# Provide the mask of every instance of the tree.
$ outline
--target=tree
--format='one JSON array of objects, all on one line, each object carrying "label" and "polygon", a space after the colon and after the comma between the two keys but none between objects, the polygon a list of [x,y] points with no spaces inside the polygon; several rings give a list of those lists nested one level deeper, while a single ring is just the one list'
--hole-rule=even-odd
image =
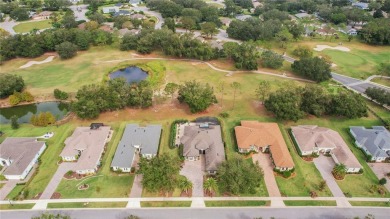
[{"label": "tree", "polygon": [[388,63],[381,63],[377,68],[377,73],[381,75],[390,76],[390,62],[386,62]]},{"label": "tree", "polygon": [[231,55],[233,59],[235,62],[235,67],[241,69],[253,70],[257,70],[258,66],[258,63],[257,63],[259,56],[256,45],[252,42],[243,42],[243,43],[233,48],[234,50]]},{"label": "tree", "polygon": [[68,42],[64,42],[56,46],[56,51],[59,55],[61,59],[69,59],[73,57],[77,54],[77,46],[75,44]]},{"label": "tree", "polygon": [[352,93],[348,92],[341,92],[337,95],[333,95],[331,99],[331,101],[328,108],[328,114],[330,114],[338,116],[343,116],[351,119],[355,118],[359,118],[365,116],[367,116],[367,107],[365,102],[359,94]]},{"label": "tree", "polygon": [[164,21],[164,22],[163,26],[167,26],[166,27],[174,32],[176,32],[175,22],[173,18],[166,18]]},{"label": "tree", "polygon": [[120,29],[122,29],[124,23],[130,20],[129,19],[128,17],[123,15],[118,15],[120,16],[116,16],[114,19],[114,27]]},{"label": "tree", "polygon": [[379,181],[380,186],[381,185],[385,185],[387,182],[386,178],[381,178]]},{"label": "tree", "polygon": [[61,21],[61,23],[62,27],[63,27],[67,29],[78,27],[76,26],[78,25],[75,19],[75,17],[73,13],[73,11],[67,11],[63,17]]},{"label": "tree", "polygon": [[280,89],[275,92],[269,95],[268,99],[266,99],[264,104],[266,109],[274,113],[277,119],[284,120],[291,120],[296,121],[302,118],[304,114],[304,112],[300,110],[300,106],[302,101],[299,90],[293,89]]},{"label": "tree", "polygon": [[290,16],[289,15],[287,12],[281,11],[277,9],[272,9],[262,14],[263,18],[265,21],[270,20],[279,20],[281,21],[290,20]]},{"label": "tree", "polygon": [[313,55],[313,51],[309,48],[311,47],[305,46],[298,46],[297,48],[293,50],[293,55],[294,55],[300,58],[311,58]]},{"label": "tree", "polygon": [[[56,214],[44,213],[39,216],[33,217],[30,219],[71,219],[71,217],[67,215]],[[48,0],[44,0],[46,1]]]},{"label": "tree", "polygon": [[180,168],[180,161],[178,158],[169,156],[165,154],[154,157],[149,160],[142,157],[139,166],[139,173],[143,175],[142,184],[144,189],[151,192],[159,192],[166,193],[170,192],[174,190],[177,184],[177,179],[179,174]]},{"label": "tree", "polygon": [[218,167],[217,174],[218,186],[221,192],[231,193],[235,195],[242,194],[255,193],[257,188],[261,185],[261,181],[263,180],[263,172],[259,165],[251,162],[248,162],[240,157],[236,156],[233,158],[225,161]]},{"label": "tree", "polygon": [[125,51],[131,50],[135,50],[137,49],[139,37],[137,35],[129,34],[125,34],[122,38],[120,44],[120,50]]},{"label": "tree", "polygon": [[65,92],[58,89],[54,89],[54,97],[57,99],[64,100],[68,99],[69,96],[68,93]]},{"label": "tree", "polygon": [[265,50],[261,55],[261,64],[262,66],[267,68],[278,69],[282,67],[284,59],[283,56],[276,53],[272,51],[268,50]]},{"label": "tree", "polygon": [[260,81],[257,88],[256,89],[256,95],[257,99],[262,100],[260,101],[264,104],[265,99],[267,98],[270,92],[271,87],[271,83],[270,85],[269,81],[261,80]]},{"label": "tree", "polygon": [[303,25],[302,24],[294,23],[296,22],[291,22],[287,27],[289,32],[292,34],[292,38],[297,41],[305,32],[305,29]]},{"label": "tree", "polygon": [[22,91],[25,85],[23,78],[20,76],[9,74],[0,74],[0,98],[5,98],[14,93],[14,92],[18,92]]},{"label": "tree", "polygon": [[51,11],[58,11],[56,10],[62,9],[70,5],[70,1],[64,0],[44,0],[44,4],[47,9]]},{"label": "tree", "polygon": [[384,89],[373,87],[368,87],[365,92],[366,95],[372,99],[378,102],[379,104],[384,105],[389,105],[390,107],[390,92],[388,92]]},{"label": "tree", "polygon": [[10,36],[11,34],[7,31],[2,28],[0,28],[0,40],[2,40]]},{"label": "tree", "polygon": [[384,17],[383,13],[381,9],[379,9],[375,10],[375,12],[373,13],[373,17],[376,18],[383,18]]},{"label": "tree", "polygon": [[331,78],[330,64],[329,64],[324,60],[320,58],[316,57],[312,58],[302,58],[301,60],[297,60],[291,65],[293,72],[306,77],[317,82],[320,82],[325,81]]},{"label": "tree", "polygon": [[185,84],[180,87],[179,92],[178,100],[182,103],[186,103],[189,107],[191,112],[194,113],[200,112],[206,110],[211,104],[216,103],[217,103],[217,100],[214,94],[213,89],[208,83],[206,84],[202,84],[198,82],[194,81],[186,81]]},{"label": "tree", "polygon": [[178,185],[179,189],[183,192],[184,192],[188,195],[190,194],[188,193],[191,188],[192,190],[193,185],[191,181],[190,181],[185,177],[181,177],[179,180]]},{"label": "tree", "polygon": [[99,28],[99,23],[95,21],[91,21],[83,23],[85,24],[85,29],[89,31],[95,30]]},{"label": "tree", "polygon": [[11,122],[11,128],[14,129],[18,129],[19,128],[18,117],[15,115],[14,115],[10,118]]},{"label": "tree", "polygon": [[173,100],[173,97],[175,93],[179,88],[179,85],[171,82],[170,83],[166,83],[168,84],[166,85],[164,91],[166,95],[170,95]]},{"label": "tree", "polygon": [[106,21],[106,17],[103,14],[96,12],[89,17],[91,21],[94,21],[98,23],[99,24],[101,24],[105,22]]},{"label": "tree", "polygon": [[213,193],[214,192],[218,189],[218,185],[216,180],[214,178],[211,177],[207,178],[204,182],[203,187],[207,195],[208,193],[211,197]]},{"label": "tree", "polygon": [[342,163],[338,164],[336,164],[332,171],[332,173],[335,179],[340,180],[344,179],[345,176],[347,172],[345,171],[347,170],[345,165]]},{"label": "tree", "polygon": [[223,9],[225,15],[229,17],[233,17],[238,13],[241,11],[241,7],[237,6],[233,0],[225,0],[224,2],[225,6],[224,11]]},{"label": "tree", "polygon": [[237,91],[241,89],[241,84],[238,82],[233,82],[231,85],[231,86],[233,89],[233,93],[234,97],[233,102],[233,110],[235,106],[236,95]]},{"label": "tree", "polygon": [[13,19],[17,21],[22,21],[27,20],[29,19],[29,15],[28,10],[19,7],[14,10],[12,12],[11,10],[10,17]]},{"label": "tree", "polygon": [[331,99],[327,92],[321,87],[316,85],[307,85],[304,89],[302,95],[302,102],[300,108],[303,111],[310,114],[314,115],[318,117],[321,116],[326,113],[327,107],[329,106]]},{"label": "tree", "polygon": [[201,29],[202,33],[206,35],[206,37],[211,38],[214,34],[218,33],[218,30],[216,24],[212,22],[206,22],[202,24],[201,25]]},{"label": "tree", "polygon": [[372,44],[385,45],[389,45],[390,43],[390,38],[388,37],[390,33],[390,26],[389,22],[390,18],[380,18],[376,19],[373,19],[373,20],[366,23],[360,31],[359,34],[360,38],[367,43]]},{"label": "tree", "polygon": [[185,16],[181,18],[181,23],[183,27],[187,31],[189,30],[190,31],[194,29],[195,29],[196,25],[196,24],[195,20],[191,17],[187,16]]}]

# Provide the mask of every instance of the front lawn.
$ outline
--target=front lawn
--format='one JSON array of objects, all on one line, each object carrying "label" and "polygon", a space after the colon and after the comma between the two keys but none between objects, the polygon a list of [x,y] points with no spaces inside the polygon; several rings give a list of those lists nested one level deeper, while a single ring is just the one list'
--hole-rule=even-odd
[{"label": "front lawn", "polygon": [[141,207],[176,207],[190,207],[191,205],[191,201],[141,201]]},{"label": "front lawn", "polygon": [[10,125],[1,124],[1,129],[6,134],[0,137],[0,141],[2,141],[7,137],[32,137],[41,136],[45,133],[50,132],[54,132],[54,136],[47,140],[47,148],[43,154],[40,159],[41,161],[38,169],[35,176],[25,185],[19,185],[14,188],[7,197],[11,199],[17,198],[20,192],[20,191],[24,190],[25,195],[27,192],[27,197],[24,197],[29,199],[44,191],[45,188],[48,184],[58,167],[57,163],[59,159],[59,155],[63,148],[63,143],[67,137],[71,134],[74,129],[74,124],[68,123],[60,126],[37,127],[27,124],[22,124],[20,128],[15,130],[11,129]]},{"label": "front lawn", "polygon": [[284,201],[285,205],[288,206],[337,206],[337,205],[336,201],[314,201],[316,200],[310,201],[301,201],[295,200],[293,201]]},{"label": "front lawn", "polygon": [[35,29],[41,30],[42,29],[50,28],[52,27],[51,20],[47,19],[49,20],[34,21],[28,22],[24,22],[17,25],[13,27],[14,31],[17,33],[27,33]]},{"label": "front lawn", "polygon": [[75,202],[73,203],[49,203],[47,206],[48,209],[71,208],[122,208],[126,207],[127,203],[128,202]]},{"label": "front lawn", "polygon": [[36,204],[11,204],[13,205],[7,204],[0,204],[0,210],[9,210],[26,209],[32,209],[32,207]]},{"label": "front lawn", "polygon": [[378,202],[372,201],[374,202],[366,201],[349,201],[352,206],[364,206],[381,207],[390,207],[390,202]]},{"label": "front lawn", "polygon": [[206,208],[207,207],[239,207],[246,206],[244,207],[255,206],[270,206],[270,201],[205,201]]}]

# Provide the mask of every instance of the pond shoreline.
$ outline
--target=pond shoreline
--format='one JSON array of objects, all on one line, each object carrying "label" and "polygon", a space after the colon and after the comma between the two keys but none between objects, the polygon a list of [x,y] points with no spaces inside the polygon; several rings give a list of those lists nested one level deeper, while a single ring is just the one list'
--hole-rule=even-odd
[{"label": "pond shoreline", "polygon": [[0,102],[0,109],[5,109],[15,107],[28,105],[32,104],[36,104],[50,102],[56,102],[69,103],[72,101],[70,100],[59,100],[53,97],[42,99],[38,97],[33,97],[35,98],[33,101],[29,102],[22,102],[16,105],[11,105],[8,99],[10,98],[1,99]]}]

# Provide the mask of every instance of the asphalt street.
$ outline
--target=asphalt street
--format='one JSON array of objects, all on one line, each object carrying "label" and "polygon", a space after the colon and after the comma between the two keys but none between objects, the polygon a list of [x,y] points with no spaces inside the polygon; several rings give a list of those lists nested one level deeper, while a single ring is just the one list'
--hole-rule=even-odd
[{"label": "asphalt street", "polygon": [[[138,216],[142,219],[247,219],[262,218],[267,219],[272,217],[276,219],[351,219],[356,217],[363,218],[369,214],[374,215],[375,219],[387,219],[390,213],[390,208],[346,208],[320,207],[301,207],[279,208],[254,208],[216,208],[194,209],[167,208],[163,209],[157,209],[153,208],[149,209],[101,209],[79,210],[64,210],[60,211],[56,210],[48,211],[52,213],[59,213],[69,215],[73,219],[93,219],[97,218],[112,219],[123,219],[127,216],[132,215]],[[44,211],[33,211],[2,211],[0,217],[3,219],[29,219],[34,216],[38,216]]]}]

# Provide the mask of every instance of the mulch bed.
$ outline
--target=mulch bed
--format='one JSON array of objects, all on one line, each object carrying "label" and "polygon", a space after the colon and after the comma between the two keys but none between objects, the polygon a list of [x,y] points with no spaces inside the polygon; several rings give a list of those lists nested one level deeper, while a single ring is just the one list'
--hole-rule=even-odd
[{"label": "mulch bed", "polygon": [[74,179],[78,180],[83,178],[86,176],[84,175],[78,174],[75,172],[73,172],[70,176],[67,172],[64,176],[64,178],[67,179]]},{"label": "mulch bed", "polygon": [[187,193],[183,191],[181,192],[180,197],[192,197],[192,189],[188,190],[188,193]]},{"label": "mulch bed", "polygon": [[61,194],[57,192],[54,192],[51,197],[51,199],[60,199],[61,198]]},{"label": "mulch bed", "polygon": [[306,161],[311,162],[313,161],[313,157],[302,157],[302,159]]},{"label": "mulch bed", "polygon": [[31,199],[35,200],[39,199],[42,194],[43,193],[39,193]]},{"label": "mulch bed", "polygon": [[216,195],[215,191],[211,192],[212,193],[204,191],[204,197],[215,197]]}]

